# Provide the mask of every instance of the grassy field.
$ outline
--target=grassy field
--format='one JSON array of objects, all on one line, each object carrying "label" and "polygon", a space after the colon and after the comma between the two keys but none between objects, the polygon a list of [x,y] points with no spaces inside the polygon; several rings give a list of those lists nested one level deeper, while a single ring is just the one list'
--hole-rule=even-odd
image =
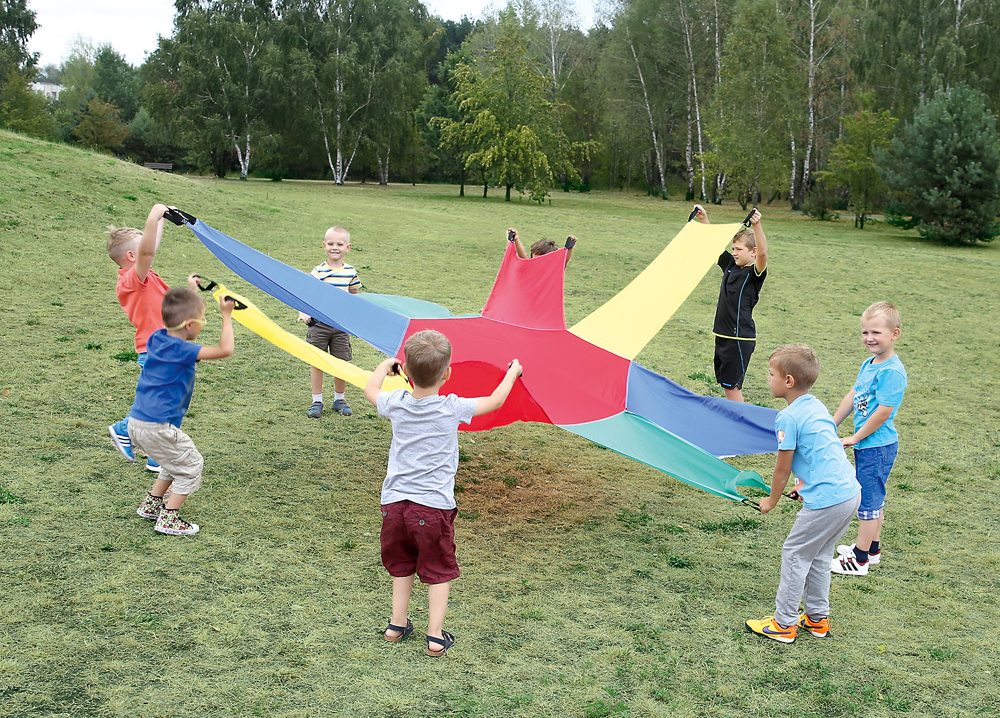
[{"label": "grassy field", "polygon": [[[131,402],[136,376],[129,326],[114,297],[115,268],[104,252],[106,224],[141,224],[153,202],[170,202],[292,265],[309,268],[320,261],[323,229],[336,221],[353,229],[352,260],[369,290],[431,299],[459,312],[478,312],[487,295],[511,224],[528,239],[581,237],[567,276],[567,319],[573,323],[609,298],[647,263],[685,222],[689,205],[620,194],[554,195],[551,206],[458,196],[455,187],[389,187],[203,180],[154,173],[107,157],[0,133],[0,428],[0,716],[262,716],[288,718],[320,716],[997,716],[999,515],[994,505],[1000,470],[996,310],[1000,246],[948,250],[879,224],[856,232],[847,220],[821,224],[779,208],[762,208],[772,249],[770,274],[756,315],[761,342],[745,390],[749,400],[770,406],[764,357],[775,344],[801,340],[816,347],[824,367],[814,393],[831,407],[841,399],[865,354],[858,337],[859,312],[877,298],[897,301],[905,319],[899,349],[911,382],[898,422],[903,443],[891,484],[883,563],[866,579],[833,578],[834,638],[772,645],[744,632],[743,620],[772,612],[782,543],[795,514],[789,501],[769,516],[714,498],[549,426],[521,425],[461,437],[458,543],[463,576],[454,586],[448,624],[459,642],[443,661],[423,658],[421,639],[390,646],[378,637],[388,615],[389,582],[378,561],[379,497],[390,432],[357,390],[348,389],[355,416],[308,420],[308,369],[237,326],[237,356],[202,366],[186,427],[206,458],[205,486],[184,508],[203,529],[193,540],[161,537],[133,513],[151,478],[140,466],[123,463],[104,432]],[[700,393],[714,393],[710,329],[719,279],[714,269],[638,360]],[[187,230],[169,226],[155,267],[173,285],[193,270],[229,283],[290,329],[296,314],[229,274]],[[734,460],[770,478],[771,456]],[[372,368],[379,354],[355,340],[356,363]],[[426,621],[425,594],[417,589],[412,614],[419,631]],[[716,221],[742,218],[737,205],[712,210]],[[210,308],[206,340],[218,335],[218,312]]]}]

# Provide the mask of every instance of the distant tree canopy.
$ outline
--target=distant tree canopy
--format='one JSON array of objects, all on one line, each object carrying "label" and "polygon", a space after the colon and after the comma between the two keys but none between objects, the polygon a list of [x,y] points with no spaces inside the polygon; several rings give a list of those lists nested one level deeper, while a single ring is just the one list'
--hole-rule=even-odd
[{"label": "distant tree canopy", "polygon": [[[1000,24],[1000,0],[792,0],[615,0],[595,28],[580,29],[572,0],[513,0],[482,18],[448,22],[432,16],[419,0],[177,0],[174,25],[139,69],[131,67],[113,48],[76,43],[61,66],[38,71],[26,44],[37,26],[25,0],[0,0],[0,124],[25,132],[96,146],[142,161],[171,160],[179,169],[275,178],[325,178],[339,185],[351,180],[457,182],[463,195],[469,182],[540,200],[557,188],[569,191],[594,187],[645,192],[655,196],[743,204],[786,202],[794,209],[835,201],[850,206],[860,228],[889,201],[928,236],[954,242],[954,217],[939,228],[913,204],[916,177],[889,171],[878,148],[905,135],[914,149],[917,135],[944,142],[949,132],[973,121],[964,112],[927,109],[932,98],[967,87],[978,92],[982,131],[1000,108],[1000,57],[992,37]],[[39,101],[28,93],[30,81],[42,75],[64,86],[58,102]],[[952,169],[980,188],[977,171],[964,166]],[[947,196],[965,208],[957,186]],[[964,236],[984,238],[987,225]],[[986,201],[979,212],[996,211]]]}]

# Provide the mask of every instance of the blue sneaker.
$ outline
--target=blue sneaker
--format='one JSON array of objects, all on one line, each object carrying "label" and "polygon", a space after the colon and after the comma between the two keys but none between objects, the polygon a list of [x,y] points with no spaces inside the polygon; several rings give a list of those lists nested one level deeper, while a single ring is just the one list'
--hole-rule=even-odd
[{"label": "blue sneaker", "polygon": [[122,420],[108,427],[109,434],[115,446],[128,462],[134,462],[135,456],[131,441],[127,432],[127,420]]},{"label": "blue sneaker", "polygon": [[147,457],[145,465],[145,470],[156,473],[160,473],[161,469],[160,465],[156,461],[150,457]]}]

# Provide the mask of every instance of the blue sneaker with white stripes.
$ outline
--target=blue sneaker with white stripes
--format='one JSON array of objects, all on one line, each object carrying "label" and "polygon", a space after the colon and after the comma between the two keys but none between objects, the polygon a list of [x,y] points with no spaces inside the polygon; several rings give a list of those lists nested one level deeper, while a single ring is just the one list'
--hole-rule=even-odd
[{"label": "blue sneaker with white stripes", "polygon": [[115,446],[128,462],[134,462],[135,456],[131,441],[127,432],[127,419],[123,419],[115,424],[108,426],[108,432]]}]

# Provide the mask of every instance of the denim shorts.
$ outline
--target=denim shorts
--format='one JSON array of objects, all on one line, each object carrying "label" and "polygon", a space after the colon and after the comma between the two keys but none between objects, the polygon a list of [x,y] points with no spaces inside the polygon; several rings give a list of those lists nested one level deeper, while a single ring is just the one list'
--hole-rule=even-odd
[{"label": "denim shorts", "polygon": [[887,491],[887,481],[898,451],[898,442],[887,445],[860,449],[855,449],[854,454],[857,479],[861,486],[862,498],[857,514],[860,520],[873,520],[881,517]]}]

